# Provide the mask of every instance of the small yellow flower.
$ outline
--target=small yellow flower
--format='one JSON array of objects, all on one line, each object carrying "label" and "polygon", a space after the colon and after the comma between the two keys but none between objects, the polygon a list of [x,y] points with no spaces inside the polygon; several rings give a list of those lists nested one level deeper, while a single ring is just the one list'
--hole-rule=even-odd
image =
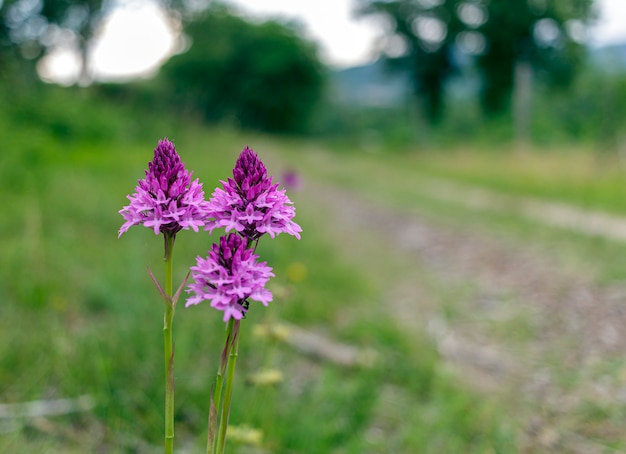
[{"label": "small yellow flower", "polygon": [[260,370],[253,374],[248,377],[247,381],[251,384],[262,386],[272,386],[277,384],[283,381],[284,377],[283,373],[277,369],[263,369],[265,370]]},{"label": "small yellow flower", "polygon": [[295,283],[302,282],[307,276],[307,267],[304,263],[300,262],[293,262],[288,265],[287,271],[287,276],[289,280]]},{"label": "small yellow flower", "polygon": [[238,425],[230,425],[227,430],[227,438],[232,441],[236,443],[243,444],[251,446],[260,447],[262,443],[263,435],[262,431],[251,427],[246,425],[236,426]]}]

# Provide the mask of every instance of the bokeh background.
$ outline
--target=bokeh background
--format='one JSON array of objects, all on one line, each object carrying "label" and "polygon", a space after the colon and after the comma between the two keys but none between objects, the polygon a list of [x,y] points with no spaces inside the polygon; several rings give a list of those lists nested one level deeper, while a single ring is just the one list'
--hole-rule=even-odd
[{"label": "bokeh background", "polygon": [[[615,0],[500,0],[206,1],[0,0],[0,233],[0,451],[19,453],[159,453],[163,431],[162,303],[146,268],[162,276],[162,239],[140,226],[117,238],[122,209],[161,137],[171,138],[186,165],[203,184],[207,196],[230,174],[239,152],[247,145],[255,150],[295,203],[303,237],[262,238],[258,251],[277,274],[270,284],[275,298],[268,308],[252,305],[242,330],[228,450],[243,453],[593,453],[626,451],[626,44],[626,2]],[[176,451],[203,453],[209,397],[225,335],[221,314],[204,305],[184,309],[182,300],[173,323],[176,348]],[[205,255],[218,234],[181,232],[176,241],[175,280],[181,282],[198,255]]]}]

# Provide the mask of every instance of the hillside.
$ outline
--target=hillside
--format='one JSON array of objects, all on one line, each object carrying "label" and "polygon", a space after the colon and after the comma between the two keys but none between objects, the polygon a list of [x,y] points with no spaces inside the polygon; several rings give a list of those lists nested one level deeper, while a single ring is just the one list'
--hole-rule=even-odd
[{"label": "hillside", "polygon": [[[366,106],[392,106],[398,104],[409,95],[411,90],[409,75],[389,71],[381,58],[370,64],[356,66],[332,72],[331,77],[331,87],[333,98],[343,104]],[[590,47],[588,54],[588,64],[602,72],[613,73],[626,72],[626,43],[597,47]],[[479,88],[475,80],[468,78],[463,78],[463,83],[458,83],[460,78],[456,78],[451,81],[454,85],[454,94],[462,96]],[[464,59],[464,65],[470,65],[472,60]]]}]

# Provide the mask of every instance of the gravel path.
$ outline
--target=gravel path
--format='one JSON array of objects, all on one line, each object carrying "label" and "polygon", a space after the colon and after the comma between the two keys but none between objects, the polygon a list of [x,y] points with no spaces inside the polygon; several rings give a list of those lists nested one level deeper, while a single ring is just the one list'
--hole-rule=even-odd
[{"label": "gravel path", "polygon": [[[622,358],[626,348],[626,288],[602,288],[580,273],[562,269],[550,256],[501,238],[495,238],[487,232],[439,225],[417,213],[397,212],[342,189],[307,181],[307,190],[297,196],[307,207],[325,215],[333,224],[332,233],[341,252],[389,289],[385,303],[396,316],[399,325],[408,331],[420,326],[429,333],[443,357],[459,371],[459,375],[476,387],[517,401],[516,406],[527,409],[523,433],[528,452],[544,452],[617,452],[592,439],[626,440],[624,431],[608,422],[598,429],[573,416],[581,406],[590,402],[602,408],[626,404],[626,367]],[[536,201],[526,201],[522,206],[521,214],[547,223],[595,234],[606,234],[612,238],[626,239],[626,223],[622,220],[585,212],[561,205],[553,206]],[[429,186],[433,194],[478,209],[505,209],[510,200],[485,192],[469,192],[453,185],[444,186],[440,182]],[[386,263],[384,270],[377,263]]]},{"label": "gravel path", "polygon": [[424,180],[420,186],[421,191],[433,199],[460,204],[474,210],[508,212],[513,207],[517,215],[533,221],[556,227],[563,228],[585,234],[599,236],[613,240],[626,241],[626,218],[582,209],[577,207],[561,203],[549,202],[539,199],[527,197],[522,198],[500,194],[488,190],[455,183],[439,179]]}]

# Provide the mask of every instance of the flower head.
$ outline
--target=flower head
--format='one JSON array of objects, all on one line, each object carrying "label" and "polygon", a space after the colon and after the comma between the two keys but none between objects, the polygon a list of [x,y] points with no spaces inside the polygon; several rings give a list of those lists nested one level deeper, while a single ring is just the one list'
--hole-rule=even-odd
[{"label": "flower head", "polygon": [[224,321],[228,321],[232,317],[236,319],[241,319],[248,308],[248,299],[258,301],[267,306],[268,302],[272,300],[272,293],[264,287],[270,277],[274,276],[266,262],[257,262],[258,257],[252,249],[247,248],[247,242],[239,235],[232,233],[221,237],[218,244],[214,242],[207,258],[197,257],[196,266],[191,267],[192,276],[195,282],[189,285],[187,292],[195,294],[187,299],[186,306],[198,304],[205,300],[211,300],[211,306],[224,312]]},{"label": "flower head", "polygon": [[233,229],[249,240],[258,240],[263,234],[268,233],[272,238],[281,233],[287,233],[300,239],[301,227],[291,220],[295,215],[295,209],[286,194],[284,189],[278,189],[279,184],[272,183],[272,176],[268,177],[266,168],[253,150],[246,147],[240,155],[233,170],[233,179],[222,181],[223,189],[217,188],[214,192],[209,202],[210,219],[206,222],[206,230],[212,231],[216,228],[225,227],[226,233]]},{"label": "flower head", "polygon": [[299,174],[295,170],[291,169],[287,169],[282,173],[281,178],[285,187],[290,190],[297,191],[301,189],[303,185],[302,180]]},{"label": "flower head", "polygon": [[145,179],[139,180],[134,194],[127,196],[131,203],[119,212],[126,221],[119,230],[118,238],[133,225],[143,225],[153,229],[155,234],[164,233],[174,234],[183,229],[191,228],[197,232],[199,227],[204,226],[207,215],[208,203],[204,198],[204,193],[198,179],[191,181],[192,172],[187,171],[174,146],[168,139],[161,139],[154,151],[154,158],[148,165]]}]

